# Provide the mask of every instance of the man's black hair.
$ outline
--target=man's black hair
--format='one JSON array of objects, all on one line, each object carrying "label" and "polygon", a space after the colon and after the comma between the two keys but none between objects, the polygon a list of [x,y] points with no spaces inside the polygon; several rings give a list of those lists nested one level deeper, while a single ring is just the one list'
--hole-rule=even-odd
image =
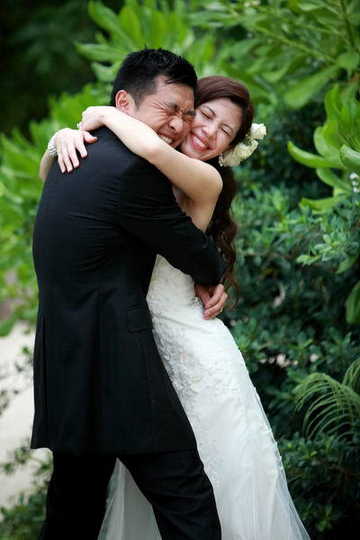
[{"label": "man's black hair", "polygon": [[113,85],[111,100],[111,104],[115,106],[115,97],[118,91],[123,89],[130,93],[138,107],[144,97],[155,92],[156,86],[155,78],[160,75],[164,75],[167,79],[167,83],[183,84],[190,87],[195,91],[197,80],[196,73],[193,66],[185,59],[167,50],[160,49],[146,49],[131,53],[124,60],[119,70]]}]

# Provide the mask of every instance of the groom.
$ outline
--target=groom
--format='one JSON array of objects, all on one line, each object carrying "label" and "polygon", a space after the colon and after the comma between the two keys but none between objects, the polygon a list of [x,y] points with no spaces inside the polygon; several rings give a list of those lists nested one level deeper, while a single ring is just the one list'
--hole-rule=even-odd
[{"label": "groom", "polygon": [[[213,244],[177,206],[169,180],[147,162],[132,153],[105,127],[97,131],[98,143],[88,147],[88,158],[70,175],[62,175],[57,164],[52,166],[45,185],[35,224],[33,249],[35,266],[39,287],[39,308],[34,357],[35,414],[31,448],[46,447],[52,449],[54,468],[47,495],[46,518],[40,538],[48,540],[96,540],[103,519],[107,486],[117,457],[127,466],[141,490],[151,502],[163,540],[219,540],[221,534],[212,488],[201,463],[192,430],[159,356],[153,339],[151,318],[146,302],[146,295],[156,253],[163,255],[173,265],[193,277],[196,283],[211,287],[220,282],[224,269],[223,262]],[[113,101],[116,106],[150,125],[162,138],[175,148],[189,131],[193,114],[196,75],[190,63],[170,52],[161,49],[139,51],[128,56],[119,70],[113,89]]]}]

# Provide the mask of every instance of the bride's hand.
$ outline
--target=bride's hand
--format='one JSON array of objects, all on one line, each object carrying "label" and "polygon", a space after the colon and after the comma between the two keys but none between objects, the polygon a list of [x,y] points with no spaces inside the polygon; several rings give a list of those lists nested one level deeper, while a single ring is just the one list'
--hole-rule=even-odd
[{"label": "bride's hand", "polygon": [[80,129],[90,131],[97,129],[102,126],[106,124],[106,120],[109,115],[113,114],[117,109],[112,106],[89,106],[82,114],[82,119],[79,125]]},{"label": "bride's hand", "polygon": [[218,316],[223,310],[228,297],[223,285],[219,284],[216,286],[209,287],[197,284],[195,286],[195,294],[199,297],[203,304],[204,308],[204,313],[203,315],[205,319],[211,319]]},{"label": "bride's hand", "polygon": [[86,148],[84,143],[91,143],[96,142],[97,138],[87,131],[81,130],[76,130],[68,128],[65,128],[58,131],[55,135],[55,141],[58,158],[58,162],[61,172],[70,172],[79,166],[79,160],[77,155],[77,151],[80,154],[81,158],[85,158],[87,154]]}]

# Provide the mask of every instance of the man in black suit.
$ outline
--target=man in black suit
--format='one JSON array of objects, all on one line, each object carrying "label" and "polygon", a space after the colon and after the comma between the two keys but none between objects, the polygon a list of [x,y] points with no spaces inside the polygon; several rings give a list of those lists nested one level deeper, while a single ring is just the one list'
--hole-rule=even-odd
[{"label": "man in black suit", "polygon": [[[171,264],[192,276],[196,283],[211,287],[220,282],[224,269],[223,261],[213,244],[178,207],[169,181],[149,163],[130,152],[107,128],[96,131],[98,142],[88,148],[88,158],[70,175],[62,175],[57,163],[52,166],[44,188],[35,224],[33,251],[39,287],[39,308],[34,357],[35,414],[31,448],[47,447],[53,451],[54,468],[48,491],[46,519],[40,537],[47,540],[96,539],[103,519],[107,487],[117,456],[128,467],[139,487],[152,504],[163,539],[218,540],[221,536],[212,488],[201,463],[192,430],[159,356],[153,339],[151,318],[146,302],[146,295],[156,253],[163,255]],[[196,76],[192,66],[182,58],[162,49],[139,51],[128,56],[119,71],[113,90],[113,104],[150,125],[162,138],[175,147],[188,132],[191,124]]]}]

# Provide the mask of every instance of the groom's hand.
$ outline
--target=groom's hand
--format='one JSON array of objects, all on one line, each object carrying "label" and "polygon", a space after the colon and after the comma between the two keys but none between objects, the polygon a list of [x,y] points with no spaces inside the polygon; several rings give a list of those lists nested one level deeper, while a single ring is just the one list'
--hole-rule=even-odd
[{"label": "groom's hand", "polygon": [[195,294],[199,297],[202,302],[204,306],[204,319],[211,319],[215,317],[221,313],[227,300],[228,296],[224,289],[224,285],[220,284],[216,286],[208,287],[202,285],[196,284],[195,287]]}]

